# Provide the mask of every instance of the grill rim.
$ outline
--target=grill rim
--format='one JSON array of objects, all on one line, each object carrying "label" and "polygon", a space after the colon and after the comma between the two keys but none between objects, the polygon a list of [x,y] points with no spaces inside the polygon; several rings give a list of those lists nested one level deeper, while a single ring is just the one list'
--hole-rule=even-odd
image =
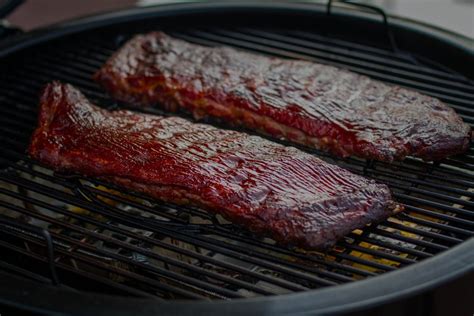
[{"label": "grill rim", "polygon": [[[117,315],[135,313],[139,305],[143,310],[143,315],[159,312],[166,313],[162,308],[169,308],[169,313],[175,312],[179,309],[180,313],[223,311],[236,314],[250,310],[257,312],[271,310],[276,313],[289,312],[285,308],[291,308],[291,312],[334,312],[353,311],[375,306],[418,293],[454,279],[474,270],[474,237],[434,257],[408,267],[372,278],[347,284],[300,293],[225,302],[195,302],[175,301],[156,304],[152,299],[126,299],[106,295],[71,292],[51,288],[18,278],[4,275],[0,270],[0,278],[7,287],[0,287],[0,291],[8,291],[0,296],[0,302],[10,306],[18,305],[25,288],[31,289],[28,304],[37,311],[60,311],[54,309],[67,308],[67,312],[76,311],[88,312],[90,307],[105,303],[116,309]],[[0,58],[5,57],[15,52],[58,38],[93,29],[145,19],[193,14],[212,13],[216,14],[250,10],[254,13],[259,10],[268,14],[283,13],[290,15],[297,13],[302,14],[324,14],[324,6],[315,4],[263,3],[194,3],[192,4],[171,4],[154,7],[136,8],[92,16],[56,25],[5,40],[0,45]],[[445,45],[454,45],[470,54],[470,48],[461,38],[453,37],[449,41],[445,41]],[[58,306],[45,306],[53,295],[63,302],[71,303]],[[367,19],[366,15],[345,10],[344,16],[360,19]],[[394,19],[409,30],[417,23],[401,19]],[[432,36],[437,40],[444,40],[437,35],[425,32],[427,36]],[[24,304],[18,307],[26,308]],[[112,310],[106,310],[107,315]],[[357,295],[364,295],[364,299]]]},{"label": "grill rim", "polygon": [[[136,7],[91,15],[57,23],[0,40],[0,59],[14,52],[64,36],[98,28],[153,18],[176,17],[210,13],[214,14],[233,13],[255,13],[272,15],[276,14],[295,15],[304,15],[308,17],[326,16],[326,5],[318,3],[291,3],[283,1],[270,2],[246,1],[220,3],[216,0],[203,3],[174,3],[143,7]],[[415,33],[421,38],[427,38],[432,41],[432,44],[443,45],[451,49],[456,49],[458,53],[458,58],[469,59],[473,57],[472,46],[474,40],[460,34],[421,22],[393,15],[387,15],[390,26],[393,30],[395,35],[399,40],[403,32]],[[347,8],[341,8],[333,6],[331,16],[384,25],[378,15]],[[474,80],[474,72],[471,72],[467,78]],[[466,71],[465,64],[461,64],[459,69]]]},{"label": "grill rim", "polygon": [[[299,293],[247,299],[236,299],[229,301],[198,302],[181,300],[171,301],[160,301],[153,299],[127,298],[100,294],[88,294],[37,283],[9,275],[0,270],[0,282],[8,286],[0,287],[0,303],[38,313],[61,313],[86,315],[93,311],[95,315],[133,315],[137,313],[141,315],[182,315],[211,314],[217,312],[229,315],[240,315],[250,311],[254,314],[264,314],[270,311],[275,314],[324,313],[340,313],[349,311],[353,312],[373,307],[414,295],[462,276],[474,270],[474,237],[432,258],[401,269],[363,280],[346,284]],[[27,297],[27,306],[24,305],[25,297]]]}]

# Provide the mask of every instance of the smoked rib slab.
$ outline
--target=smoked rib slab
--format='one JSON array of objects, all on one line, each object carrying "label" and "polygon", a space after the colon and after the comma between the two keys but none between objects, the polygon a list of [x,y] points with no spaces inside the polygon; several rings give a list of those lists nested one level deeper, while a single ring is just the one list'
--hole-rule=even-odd
[{"label": "smoked rib slab", "polygon": [[173,38],[161,32],[155,32],[144,35],[137,35],[116,52],[96,74],[95,79],[116,99],[138,106],[153,106],[157,104],[171,110],[183,108],[198,117],[207,116],[216,117],[233,124],[245,126],[279,138],[284,137],[292,141],[325,150],[342,157],[353,156],[390,162],[403,159],[409,155],[419,157],[425,160],[438,160],[467,150],[471,136],[470,127],[450,108],[437,99],[398,86],[386,84],[339,68],[310,62],[267,57],[223,47],[204,47]]},{"label": "smoked rib slab", "polygon": [[270,236],[283,245],[298,246],[309,249],[319,249],[326,248],[351,231],[372,222],[379,221],[402,209],[393,202],[388,187],[352,173],[292,147],[286,147],[258,137],[235,131],[218,129],[208,125],[194,123],[178,117],[163,117],[121,110],[112,112],[93,105],[76,89],[70,85],[54,82],[46,87],[41,98],[38,126],[32,137],[28,152],[33,158],[57,171],[78,173],[90,177],[98,177],[132,190],[145,193],[155,198],[176,203],[201,206],[251,230],[264,236]]}]

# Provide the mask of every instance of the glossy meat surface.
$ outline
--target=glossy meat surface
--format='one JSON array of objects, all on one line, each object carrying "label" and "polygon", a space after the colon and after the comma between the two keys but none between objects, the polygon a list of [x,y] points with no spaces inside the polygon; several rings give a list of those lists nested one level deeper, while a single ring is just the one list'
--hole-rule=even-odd
[{"label": "glossy meat surface", "polygon": [[393,85],[389,85],[339,68],[305,61],[287,60],[257,55],[222,47],[212,48],[200,46],[172,38],[160,31],[134,37],[109,59],[94,78],[116,98],[138,106],[151,106],[158,104],[172,110],[180,107],[194,113],[196,117],[209,116],[215,117],[278,137],[282,137],[328,151],[338,156],[353,156],[384,161],[400,160],[410,155],[419,157],[425,160],[438,160],[467,150],[471,136],[470,127],[450,108],[437,99]]},{"label": "glossy meat surface", "polygon": [[33,158],[58,171],[75,172],[88,176],[101,178],[133,190],[143,192],[155,198],[171,202],[201,206],[251,230],[264,236],[270,236],[283,245],[299,246],[310,249],[321,249],[332,245],[335,241],[351,231],[372,222],[384,219],[400,209],[393,201],[388,187],[354,174],[292,147],[286,147],[261,138],[234,131],[218,129],[208,125],[192,123],[179,117],[164,117],[135,113],[128,111],[107,111],[92,104],[77,90],[71,86],[55,82],[47,86],[42,96],[38,126],[32,138],[28,152]]}]

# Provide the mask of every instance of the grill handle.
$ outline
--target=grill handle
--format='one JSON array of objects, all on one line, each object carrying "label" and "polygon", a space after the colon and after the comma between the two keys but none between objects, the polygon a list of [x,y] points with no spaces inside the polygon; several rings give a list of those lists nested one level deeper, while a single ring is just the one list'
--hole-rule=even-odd
[{"label": "grill handle", "polygon": [[397,45],[393,34],[388,21],[388,17],[384,10],[376,6],[371,5],[362,3],[354,2],[350,0],[340,0],[336,1],[332,0],[328,0],[326,8],[327,15],[331,15],[332,11],[333,3],[336,2],[340,2],[351,6],[363,8],[368,9],[377,13],[382,16],[386,34],[391,47],[394,52],[398,52],[399,50]]}]

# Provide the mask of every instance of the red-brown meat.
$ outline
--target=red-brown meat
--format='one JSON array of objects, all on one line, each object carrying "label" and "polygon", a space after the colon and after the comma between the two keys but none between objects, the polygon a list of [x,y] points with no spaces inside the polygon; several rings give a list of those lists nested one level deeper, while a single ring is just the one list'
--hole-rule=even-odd
[{"label": "red-brown meat", "polygon": [[257,137],[234,131],[218,129],[211,126],[193,123],[178,117],[163,117],[123,111],[112,112],[99,108],[92,104],[76,89],[69,85],[54,83],[47,86],[42,96],[38,127],[34,133],[29,149],[30,156],[55,170],[75,172],[92,177],[98,177],[136,191],[140,191],[158,199],[177,203],[199,205],[263,235],[269,235],[282,244],[318,249],[327,247],[352,230],[374,221],[379,221],[401,209],[393,201],[388,187],[354,174],[292,147],[286,147]]},{"label": "red-brown meat", "polygon": [[454,111],[437,99],[393,85],[389,85],[342,69],[305,61],[287,60],[256,55],[222,47],[209,48],[174,39],[160,32],[138,35],[111,57],[94,78],[116,98],[139,106],[161,105],[171,109],[181,107],[194,113],[196,117],[212,116],[275,136],[323,149],[342,157],[351,155],[390,162],[411,155],[428,160],[437,160],[466,151],[470,140],[470,129]]}]

